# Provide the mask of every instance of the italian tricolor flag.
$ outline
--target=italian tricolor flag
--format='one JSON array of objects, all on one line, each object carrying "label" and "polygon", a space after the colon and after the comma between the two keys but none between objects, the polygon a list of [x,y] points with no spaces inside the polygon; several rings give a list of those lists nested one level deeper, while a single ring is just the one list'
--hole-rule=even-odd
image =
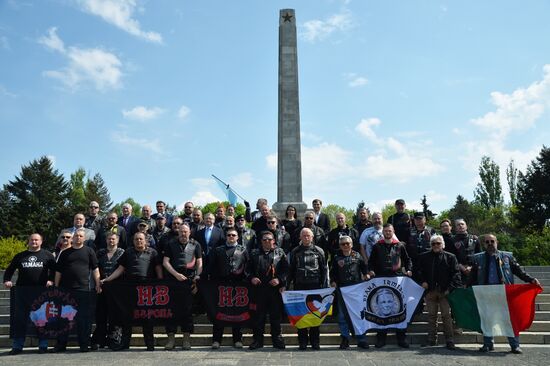
[{"label": "italian tricolor flag", "polygon": [[511,337],[518,336],[520,332],[529,328],[534,318],[535,310],[535,296],[543,291],[538,285],[530,284],[519,284],[517,285],[486,285],[454,290],[448,297],[457,325],[462,328],[482,332],[484,336],[504,336]]}]

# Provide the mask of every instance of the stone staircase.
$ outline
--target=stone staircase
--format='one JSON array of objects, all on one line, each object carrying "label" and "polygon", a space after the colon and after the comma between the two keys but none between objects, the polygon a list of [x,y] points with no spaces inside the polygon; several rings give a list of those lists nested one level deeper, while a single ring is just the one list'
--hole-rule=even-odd
[{"label": "stone staircase", "polygon": [[[520,340],[522,346],[546,347],[550,348],[550,267],[543,267],[533,266],[525,268],[528,273],[539,279],[544,288],[544,292],[538,295],[536,303],[536,313],[534,321],[530,329],[521,333]],[[0,348],[11,348],[11,342],[9,338],[9,290],[0,289]],[[212,327],[205,315],[195,316],[195,332],[192,336],[192,345],[197,346],[211,346]],[[417,346],[427,341],[427,314],[423,313],[416,316],[408,328],[408,339],[412,346]],[[321,327],[321,346],[336,346],[340,344],[339,329],[335,318],[327,318],[325,322]],[[465,331],[461,334],[455,335],[455,343],[462,347],[475,347],[483,342],[481,334],[474,332]],[[283,324],[282,328],[286,343],[291,346],[298,343],[295,328],[288,324]],[[132,346],[144,346],[144,341],[141,332],[141,328],[137,327],[133,329]],[[155,338],[157,346],[163,346],[166,341],[166,335],[163,327],[155,327]],[[244,329],[243,341],[246,347],[252,340],[252,334],[250,329]],[[507,348],[507,339],[503,337],[495,337],[496,347],[502,346]],[[223,345],[231,345],[230,329],[226,328],[226,334],[223,341]],[[267,324],[265,340],[266,345],[271,345],[269,326]],[[37,346],[37,339],[27,339],[27,346]],[[368,343],[372,345],[375,341],[374,334],[368,333]],[[395,344],[394,334],[389,333],[388,338],[388,344]],[[181,346],[181,334],[177,334],[177,344]],[[440,333],[440,344],[445,340],[441,332]],[[516,283],[523,283],[518,278]]]}]

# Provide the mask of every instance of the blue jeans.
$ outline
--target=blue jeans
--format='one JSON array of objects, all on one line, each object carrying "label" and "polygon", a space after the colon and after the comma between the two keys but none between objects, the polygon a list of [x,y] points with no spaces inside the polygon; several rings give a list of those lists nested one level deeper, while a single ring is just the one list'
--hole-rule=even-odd
[{"label": "blue jeans", "polygon": [[[18,338],[13,338],[12,344],[12,348],[15,349],[22,350],[24,346],[25,338],[23,337],[16,337]],[[39,348],[47,348],[48,346],[48,339],[43,338],[39,338]]]},{"label": "blue jeans", "polygon": [[[507,337],[508,339],[509,345],[510,345],[512,349],[514,349],[520,346],[519,340],[519,336],[515,337]],[[493,337],[488,337],[484,336],[483,339],[483,345],[490,347],[493,347],[494,343],[493,342]]]},{"label": "blue jeans", "polygon": [[[341,336],[348,339],[350,338],[350,332],[348,324],[346,317],[347,313],[347,310],[344,303],[342,298],[341,293],[338,292],[337,296],[338,304],[338,322]],[[364,335],[356,335],[357,342],[366,342],[366,336]]]}]

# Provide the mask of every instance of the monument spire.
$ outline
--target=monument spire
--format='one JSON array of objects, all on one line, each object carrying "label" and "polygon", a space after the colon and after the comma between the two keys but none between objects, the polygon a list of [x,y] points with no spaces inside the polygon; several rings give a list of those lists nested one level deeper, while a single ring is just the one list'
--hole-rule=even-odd
[{"label": "monument spire", "polygon": [[297,50],[296,22],[294,9],[281,9],[279,19],[279,60],[278,83],[278,177],[277,200],[272,209],[283,219],[287,205],[291,204],[295,206],[298,214],[302,215],[308,206],[302,201],[302,181],[301,156],[299,101]]}]

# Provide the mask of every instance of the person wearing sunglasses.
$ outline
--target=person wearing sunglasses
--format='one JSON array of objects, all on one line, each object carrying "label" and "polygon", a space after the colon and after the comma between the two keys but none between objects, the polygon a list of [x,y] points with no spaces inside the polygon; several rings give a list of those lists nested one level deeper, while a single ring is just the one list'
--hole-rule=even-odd
[{"label": "person wearing sunglasses", "polygon": [[[502,251],[498,250],[498,240],[494,234],[487,234],[482,236],[482,243],[484,243],[485,251],[474,255],[473,260],[470,285],[483,285],[514,284],[514,275],[518,277],[525,282],[535,284],[540,286],[540,282],[535,278],[527,274],[524,270],[518,263],[511,252]],[[508,341],[511,347],[511,352],[515,354],[519,354],[523,353],[519,341],[519,336],[514,337],[508,337]],[[488,352],[494,349],[493,337],[488,337],[484,336],[483,345],[479,350],[481,352]]]},{"label": "person wearing sunglasses", "polygon": [[437,323],[438,311],[440,311],[443,325],[443,329],[446,343],[446,348],[450,350],[456,349],[453,337],[453,327],[449,303],[447,299],[449,292],[462,286],[461,278],[457,259],[455,255],[444,250],[445,246],[445,242],[443,236],[436,234],[430,238],[431,251],[420,254],[418,258],[418,267],[413,267],[418,274],[418,277],[423,288],[426,289],[425,298],[426,306],[428,314],[428,342],[425,346],[433,346],[437,345]]},{"label": "person wearing sunglasses", "polygon": [[[245,270],[249,257],[246,247],[238,243],[238,234],[237,230],[233,228],[228,230],[226,234],[226,244],[215,247],[210,251],[207,270],[208,269],[210,279],[215,280],[231,282],[231,283],[245,280]],[[224,329],[223,325],[218,324],[214,321],[213,328],[213,337],[212,349],[219,349],[222,342]],[[232,327],[233,343],[234,348],[240,349],[243,347],[241,325],[235,325]]]}]

